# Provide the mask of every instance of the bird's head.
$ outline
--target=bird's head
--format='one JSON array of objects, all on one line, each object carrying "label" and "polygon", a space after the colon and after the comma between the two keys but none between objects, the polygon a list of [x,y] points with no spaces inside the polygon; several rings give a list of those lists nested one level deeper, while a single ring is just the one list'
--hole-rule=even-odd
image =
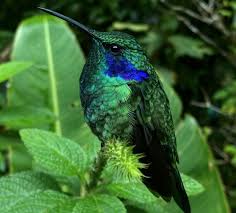
[{"label": "bird's head", "polygon": [[85,32],[92,39],[93,43],[92,47],[89,54],[92,58],[94,64],[101,61],[105,62],[107,68],[103,72],[110,77],[114,77],[121,78],[128,81],[134,81],[141,82],[149,77],[149,73],[148,70],[150,65],[146,56],[142,48],[135,38],[127,33],[115,31],[111,32],[100,32],[90,28],[68,17],[54,11],[44,8],[39,7],[39,9],[50,14],[60,18],[79,28],[80,30]]}]

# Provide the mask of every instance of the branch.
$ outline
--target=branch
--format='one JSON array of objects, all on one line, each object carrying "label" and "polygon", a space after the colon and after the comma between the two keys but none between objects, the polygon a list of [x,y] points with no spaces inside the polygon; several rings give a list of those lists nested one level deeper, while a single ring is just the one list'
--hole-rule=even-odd
[{"label": "branch", "polygon": [[217,43],[201,32],[196,26],[192,25],[192,23],[186,18],[180,15],[176,14],[175,14],[178,20],[180,21],[187,26],[190,30],[191,31],[195,34],[199,36],[202,40],[216,49],[219,53],[221,55],[225,58],[236,68],[236,60],[230,55],[220,47],[217,44]]},{"label": "branch", "polygon": [[215,9],[214,5],[216,5],[212,2],[213,5],[207,5],[205,2],[193,0],[193,2],[196,6],[201,15],[187,8],[177,5],[173,5],[169,3],[165,0],[160,0],[160,2],[164,4],[167,7],[176,13],[180,12],[181,13],[186,15],[208,25],[210,25],[214,27],[222,33],[227,37],[231,34],[230,33],[226,28],[223,23],[220,15],[213,9]]},{"label": "branch", "polygon": [[196,13],[191,10],[188,9],[178,5],[172,5],[167,2],[165,1],[167,0],[160,0],[160,2],[161,2],[169,8],[170,8],[174,11],[176,12],[180,12],[185,14],[195,19],[210,25],[211,24],[215,21],[214,19],[206,17],[206,16],[203,17]]}]

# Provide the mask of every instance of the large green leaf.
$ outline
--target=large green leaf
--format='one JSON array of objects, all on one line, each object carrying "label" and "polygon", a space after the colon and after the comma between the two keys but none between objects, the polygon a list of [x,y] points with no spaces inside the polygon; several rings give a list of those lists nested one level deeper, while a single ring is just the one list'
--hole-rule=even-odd
[{"label": "large green leaf", "polygon": [[102,190],[104,190],[113,195],[122,198],[133,201],[133,202],[142,203],[157,202],[157,198],[146,188],[146,186],[141,183],[131,183],[128,182],[124,183],[112,183],[107,185],[101,186],[100,186]]},{"label": "large green leaf", "polygon": [[84,175],[83,172],[87,169],[88,165],[87,157],[85,152],[80,145],[68,139],[60,137],[53,133],[42,130],[34,129],[25,129],[20,131],[21,137],[25,145],[36,161],[39,165],[51,172],[59,175],[74,176],[80,175]]},{"label": "large green leaf", "polygon": [[[211,152],[202,133],[200,128],[194,118],[188,115],[179,125],[176,132],[177,138],[178,151],[180,159],[180,169],[183,173],[188,175],[199,181],[205,188],[204,192],[196,196],[190,197],[190,201],[193,213],[205,212],[208,213],[225,213],[230,212],[229,208],[224,192],[223,186],[216,166]],[[175,204],[168,206],[168,209],[175,209]],[[182,212],[176,208],[177,209],[169,212]]]},{"label": "large green leaf", "polygon": [[104,195],[100,194],[102,195],[92,195],[79,200],[76,205],[74,209],[73,213],[88,213],[86,212],[93,213],[106,213],[110,212],[117,213],[125,213],[126,211],[125,207],[124,206],[120,200],[114,196]]},{"label": "large green leaf", "polygon": [[54,212],[61,213],[71,213],[75,207],[76,201],[65,195],[59,192],[59,188],[56,182],[49,176],[43,173],[30,172],[23,172],[5,177],[0,179],[0,204],[0,212],[9,213],[32,213],[30,212],[39,213],[43,213],[47,212],[54,213]]},{"label": "large green leaf", "polygon": [[181,174],[182,181],[183,181],[186,192],[188,196],[191,196],[196,195],[203,192],[204,190],[204,188],[199,182],[188,176],[187,175]]},{"label": "large green leaf", "polygon": [[55,120],[54,116],[52,112],[46,108],[37,107],[21,106],[19,107],[8,107],[0,111],[0,125],[2,125],[8,128],[15,129],[17,129],[29,127],[39,127],[49,123],[51,123]]},{"label": "large green leaf", "polygon": [[7,62],[9,63],[1,64],[0,67],[0,83],[21,72],[26,70],[27,69],[32,66],[32,63],[28,62]]},{"label": "large green leaf", "polygon": [[51,109],[57,119],[54,123],[53,130],[59,135],[63,135],[71,138],[76,139],[78,135],[78,129],[83,122],[83,116],[79,107],[72,107],[73,103],[79,99],[79,77],[84,61],[84,57],[73,33],[63,21],[49,16],[37,16],[23,21],[17,30],[14,42],[12,56],[12,60],[31,61],[36,65],[26,71],[12,78],[10,82],[10,87],[8,90],[8,100],[10,106],[27,105],[34,106],[47,107]]},{"label": "large green leaf", "polygon": [[[29,201],[31,198],[31,202],[33,197],[39,195],[39,194],[48,190],[58,190],[58,186],[57,185],[49,176],[42,173],[24,172],[1,178],[0,181],[0,212],[27,212],[25,211],[19,211],[18,208],[26,202],[28,202],[28,207],[30,207],[30,203]],[[31,205],[32,207],[33,205],[33,201]],[[43,203],[40,204],[43,205]]]},{"label": "large green leaf", "polygon": [[21,212],[28,213],[32,213],[30,212],[38,213],[42,213],[47,212],[53,209],[54,210],[58,208],[62,209],[64,205],[68,203],[71,203],[70,197],[67,196],[57,192],[49,190],[45,191],[35,191],[31,193],[27,193],[28,196],[23,197],[23,198],[19,196],[20,199],[17,199],[15,203],[3,209],[3,213],[23,213]]}]

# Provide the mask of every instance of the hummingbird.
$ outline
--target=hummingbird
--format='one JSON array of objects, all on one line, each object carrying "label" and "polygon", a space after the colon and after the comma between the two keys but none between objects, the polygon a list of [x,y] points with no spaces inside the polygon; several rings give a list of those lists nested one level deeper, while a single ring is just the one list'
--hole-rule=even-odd
[{"label": "hummingbird", "polygon": [[144,155],[140,160],[149,166],[141,170],[144,175],[144,183],[152,190],[158,193],[164,200],[169,201],[173,198],[179,207],[186,213],[190,213],[191,210],[189,202],[177,165],[179,161],[176,144],[176,140],[171,112],[168,98],[158,75],[154,68],[149,61],[146,54],[134,37],[126,33],[117,31],[109,32],[101,32],[90,28],[68,17],[54,11],[44,8],[39,7],[39,9],[64,20],[77,27],[91,38],[91,47],[80,77],[80,97],[85,119],[94,134],[104,143],[110,140],[117,139],[120,141],[127,141],[134,146],[134,153],[140,153]]}]

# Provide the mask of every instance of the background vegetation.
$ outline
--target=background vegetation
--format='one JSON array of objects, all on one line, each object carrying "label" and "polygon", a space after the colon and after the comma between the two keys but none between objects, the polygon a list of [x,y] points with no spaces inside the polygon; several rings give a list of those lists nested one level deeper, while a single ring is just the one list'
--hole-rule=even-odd
[{"label": "background vegetation", "polygon": [[[100,31],[115,30],[121,30],[133,34],[142,44],[151,60],[152,64],[156,67],[162,78],[169,97],[176,128],[181,172],[195,179],[204,186],[204,192],[191,193],[191,204],[194,212],[230,212],[229,208],[236,212],[236,78],[236,2],[232,0],[170,1],[165,0],[111,1],[104,0],[99,2],[94,0],[80,1],[72,0],[62,1],[40,1],[18,0],[17,4],[11,0],[4,0],[0,7],[0,151],[0,172],[1,176],[31,169],[39,170],[46,165],[38,161],[30,144],[36,144],[38,139],[22,139],[34,159],[29,155],[19,137],[18,130],[25,128],[37,128],[54,131],[57,135],[69,138],[85,149],[91,162],[95,159],[99,149],[94,143],[95,139],[84,124],[79,99],[78,82],[80,73],[89,49],[89,40],[84,34],[74,29],[69,29],[66,24],[56,19],[43,15],[35,7],[41,6],[56,10]],[[140,199],[130,200],[125,193],[121,195],[107,190],[111,200],[117,199],[111,196],[117,196],[128,200],[125,205],[129,212],[136,212],[142,209],[148,212],[179,212],[174,203],[168,205],[161,203],[148,209]],[[73,194],[67,182],[57,179],[61,184],[63,192]],[[6,188],[0,192],[0,202],[8,205],[10,201],[4,200],[7,192]],[[29,174],[21,173],[16,177],[18,181],[26,180]],[[73,172],[62,173],[56,170],[56,175],[74,176]],[[50,200],[51,194],[44,194],[42,199]],[[14,204],[7,212],[16,212]],[[2,179],[1,186],[6,186],[7,179]],[[22,190],[18,189],[17,195],[22,196]],[[40,190],[46,188],[40,183]],[[11,193],[8,199],[15,199]],[[118,201],[118,209],[123,208]],[[52,166],[46,167],[46,169],[53,170]],[[55,100],[55,91],[58,96]],[[151,203],[153,198],[148,197]],[[90,167],[95,166],[91,163]],[[59,196],[58,200],[63,199]]]}]

